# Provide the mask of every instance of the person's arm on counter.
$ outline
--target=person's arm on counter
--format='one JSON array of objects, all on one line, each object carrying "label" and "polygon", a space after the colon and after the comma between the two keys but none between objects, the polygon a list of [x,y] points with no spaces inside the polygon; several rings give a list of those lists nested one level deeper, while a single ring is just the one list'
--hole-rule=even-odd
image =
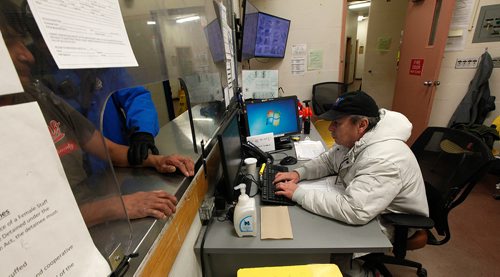
[{"label": "person's arm on counter", "polygon": [[[194,162],[189,158],[179,155],[170,155],[166,156],[162,155],[149,155],[141,166],[146,167],[152,167],[161,173],[173,173],[178,169],[187,177],[194,175]],[[109,152],[110,158],[114,166],[123,167],[129,167],[130,165],[127,158],[128,147],[123,145],[117,144],[108,139],[104,138],[107,147]],[[106,159],[104,152],[106,153],[102,146],[102,135],[96,131],[92,136],[92,137],[83,147],[84,150],[102,159]]]},{"label": "person's arm on counter", "polygon": [[[153,217],[157,219],[164,219],[176,212],[177,201],[176,197],[164,191],[156,190],[157,191],[139,192],[122,196],[127,213],[128,219],[135,219],[147,217]],[[123,213],[123,209],[120,198],[116,196],[89,202],[80,205],[79,207],[85,222],[88,227],[107,221],[117,220],[121,218],[124,219],[126,215]]]}]

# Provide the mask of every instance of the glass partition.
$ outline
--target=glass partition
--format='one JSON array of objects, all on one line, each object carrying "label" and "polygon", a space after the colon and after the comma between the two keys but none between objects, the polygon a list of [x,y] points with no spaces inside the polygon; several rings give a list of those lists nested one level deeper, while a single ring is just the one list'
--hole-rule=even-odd
[{"label": "glass partition", "polygon": [[[144,208],[139,208],[138,199],[144,200],[144,192],[161,190],[181,198],[184,185],[190,181],[181,174],[159,174],[152,168],[128,168],[129,153],[125,147],[139,127],[134,125],[128,126],[130,119],[127,110],[133,101],[140,98],[143,106],[148,105],[154,114],[145,126],[152,127],[157,149],[160,155],[180,154],[197,161],[200,155],[195,152],[202,140],[208,143],[214,136],[226,111],[223,87],[230,87],[232,96],[236,88],[235,60],[229,60],[233,67],[232,78],[228,78],[228,70],[220,26],[210,27],[209,23],[221,21],[218,5],[213,0],[163,1],[144,1],[120,0],[119,4],[128,36],[139,67],[127,67],[74,69],[59,69],[51,54],[26,1],[12,1],[15,6],[2,6],[2,15],[14,16],[0,25],[0,29],[22,82],[25,92],[17,95],[0,96],[0,106],[33,101],[38,102],[49,127],[54,124],[73,138],[70,144],[60,145],[55,142],[62,163],[76,200],[96,246],[106,258],[141,251],[144,256],[156,237],[167,222],[167,218],[156,218]],[[232,1],[227,0],[220,2],[226,7],[227,15],[225,21],[233,29]],[[192,113],[189,119],[187,109]],[[231,47],[234,54],[234,42]]]}]

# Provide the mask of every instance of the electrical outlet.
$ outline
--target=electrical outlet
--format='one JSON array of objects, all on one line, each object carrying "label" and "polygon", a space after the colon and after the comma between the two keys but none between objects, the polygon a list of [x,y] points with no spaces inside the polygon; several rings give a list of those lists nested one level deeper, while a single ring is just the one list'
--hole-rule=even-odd
[{"label": "electrical outlet", "polygon": [[493,63],[494,68],[499,68],[500,66],[500,57],[494,57],[493,59],[492,57]]},{"label": "electrical outlet", "polygon": [[462,58],[457,58],[455,66],[456,69],[471,69],[476,68],[479,62],[479,57],[466,57]]}]

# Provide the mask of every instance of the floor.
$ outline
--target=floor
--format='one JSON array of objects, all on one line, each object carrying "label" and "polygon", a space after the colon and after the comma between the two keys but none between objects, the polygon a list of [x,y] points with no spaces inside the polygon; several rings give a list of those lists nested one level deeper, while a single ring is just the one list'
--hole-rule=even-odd
[{"label": "floor", "polygon": [[[429,277],[440,276],[500,276],[500,200],[495,200],[492,196],[495,191],[495,185],[500,179],[493,175],[488,175],[473,190],[463,203],[450,212],[449,217],[451,240],[446,244],[439,246],[428,245],[420,250],[410,251],[407,256],[408,259],[421,262],[426,269]],[[394,277],[416,276],[416,270],[399,266],[387,266]]]}]

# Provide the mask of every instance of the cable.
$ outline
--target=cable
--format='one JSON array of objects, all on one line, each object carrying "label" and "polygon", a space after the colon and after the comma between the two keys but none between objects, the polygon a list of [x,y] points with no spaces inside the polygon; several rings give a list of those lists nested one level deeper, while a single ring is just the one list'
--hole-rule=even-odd
[{"label": "cable", "polygon": [[[244,178],[248,178],[251,182],[256,184],[257,188],[257,192],[255,194],[251,195],[249,193],[249,197],[253,197],[257,195],[258,195],[260,189],[260,185],[258,181],[253,178],[255,177],[251,174],[246,174],[245,173]],[[250,189],[251,191],[251,188]]]},{"label": "cable", "polygon": [[200,251],[200,257],[202,276],[205,277],[206,275],[205,271],[204,256],[204,245],[206,238],[208,232],[212,222],[213,222],[213,218],[214,216],[212,215],[209,220],[208,224],[206,225],[206,229],[201,242]]},{"label": "cable", "polygon": [[285,92],[283,88],[281,87],[279,87],[278,90],[278,96],[281,90],[282,95],[281,93],[281,96],[283,96],[285,95]]}]

